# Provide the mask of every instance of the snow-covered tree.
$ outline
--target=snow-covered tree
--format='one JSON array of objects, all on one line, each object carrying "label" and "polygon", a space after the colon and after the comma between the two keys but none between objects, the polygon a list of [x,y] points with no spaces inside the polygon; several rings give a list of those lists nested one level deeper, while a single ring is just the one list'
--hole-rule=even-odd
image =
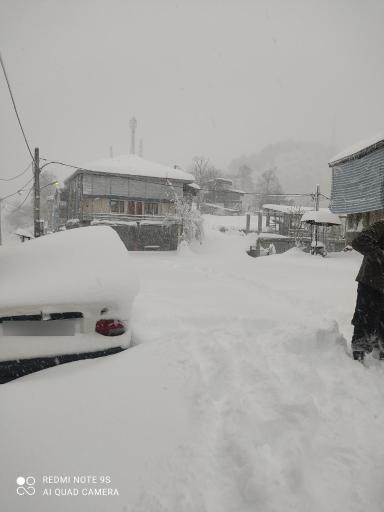
[{"label": "snow-covered tree", "polygon": [[203,219],[200,212],[193,203],[191,196],[179,196],[176,191],[171,181],[168,181],[169,189],[170,193],[175,204],[176,212],[176,218],[181,222],[183,227],[182,236],[182,240],[186,241],[189,245],[192,241],[197,240],[202,243],[204,236],[203,223]]}]

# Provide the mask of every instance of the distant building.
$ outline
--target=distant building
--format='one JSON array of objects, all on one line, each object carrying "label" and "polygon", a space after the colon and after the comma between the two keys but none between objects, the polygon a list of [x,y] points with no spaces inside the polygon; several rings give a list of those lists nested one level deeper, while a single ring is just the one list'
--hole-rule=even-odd
[{"label": "distant building", "polygon": [[347,216],[346,225],[346,238],[349,243],[359,231],[378,220],[384,220],[384,133],[357,144],[340,153],[331,159],[329,166],[332,170],[332,187],[330,207],[331,211],[337,214],[343,214]]},{"label": "distant building", "polygon": [[314,211],[314,207],[310,207],[295,205],[269,204],[264,204],[262,207],[266,217],[266,224],[265,231],[269,233],[275,233],[284,236],[291,237],[305,245],[311,242],[313,238],[313,223],[308,221],[313,217],[318,217],[319,224],[323,224],[319,228],[319,235],[323,242],[327,242],[327,246],[330,251],[337,251],[341,250],[345,247],[344,230],[345,220],[332,214],[328,208],[322,208],[318,211]]},{"label": "distant building", "polygon": [[305,212],[313,210],[313,207],[307,207],[294,205],[274,204],[265,204],[261,206],[266,218],[266,231],[277,233],[284,236],[297,236],[298,233],[302,233],[305,235],[309,235],[309,229],[301,224],[301,218]]},{"label": "distant building", "polygon": [[215,178],[207,182],[206,187],[203,192],[203,196],[202,211],[206,213],[219,213],[218,210],[222,210],[222,213],[229,214],[237,214],[242,212],[242,197],[244,196],[244,192],[233,188],[233,184],[232,180],[223,178]]},{"label": "distant building", "polygon": [[86,225],[95,220],[138,220],[151,218],[160,220],[165,217],[176,213],[176,203],[177,199],[195,194],[196,190],[192,185],[195,179],[192,175],[181,170],[145,160],[135,155],[131,154],[105,159],[90,163],[81,168],[76,169],[73,173],[65,182],[65,188],[67,220],[77,219],[80,225]]}]

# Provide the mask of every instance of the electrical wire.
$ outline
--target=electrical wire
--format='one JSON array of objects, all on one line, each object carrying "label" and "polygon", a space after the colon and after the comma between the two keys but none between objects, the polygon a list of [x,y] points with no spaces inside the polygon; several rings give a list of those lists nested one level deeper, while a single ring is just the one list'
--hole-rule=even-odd
[{"label": "electrical wire", "polygon": [[[253,192],[242,192],[243,195],[250,195],[264,197],[303,197],[312,197],[315,195],[312,193],[284,193],[268,194]],[[95,170],[84,168],[86,167],[78,166],[58,161],[49,160],[44,158],[39,159],[42,160],[50,164],[54,164],[78,170],[91,172],[95,172]],[[173,187],[172,183],[160,183],[146,180],[147,183],[151,183],[163,186]],[[199,188],[200,191],[215,192],[219,191],[217,189],[213,189]],[[138,181],[142,182],[143,180],[139,178],[135,178],[130,175],[129,178],[132,181]],[[232,193],[232,190],[220,190],[219,193]]]},{"label": "electrical wire", "polygon": [[[32,177],[19,189],[15,192],[6,196],[2,197],[0,197],[0,201],[3,201],[9,198],[19,194],[20,193],[24,191],[25,191],[25,187],[33,180],[33,177]],[[32,187],[33,189],[33,186]]]},{"label": "electrical wire", "polygon": [[24,171],[23,171],[17,175],[11,178],[0,178],[0,181],[6,181],[4,182],[12,181],[20,177],[26,173],[32,165],[32,162],[30,162],[27,167],[26,167]]},{"label": "electrical wire", "polygon": [[30,146],[27,139],[16,105],[9,80],[7,74],[4,62],[3,61],[1,53],[0,54],[0,61],[8,88],[11,98],[13,106],[19,125],[26,145],[33,162],[34,162],[34,157],[30,148]]},{"label": "electrical wire", "polygon": [[20,209],[24,204],[28,198],[32,191],[34,187],[33,185],[31,186],[29,190],[23,201],[16,207],[14,209],[10,210],[10,213],[14,212]]}]

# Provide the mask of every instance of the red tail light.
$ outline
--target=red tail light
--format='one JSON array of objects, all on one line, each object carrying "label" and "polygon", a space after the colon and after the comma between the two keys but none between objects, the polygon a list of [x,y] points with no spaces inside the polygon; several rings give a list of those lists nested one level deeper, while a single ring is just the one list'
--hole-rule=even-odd
[{"label": "red tail light", "polygon": [[106,336],[115,336],[123,334],[126,330],[124,323],[118,320],[110,319],[100,319],[96,324],[95,331],[100,334]]}]

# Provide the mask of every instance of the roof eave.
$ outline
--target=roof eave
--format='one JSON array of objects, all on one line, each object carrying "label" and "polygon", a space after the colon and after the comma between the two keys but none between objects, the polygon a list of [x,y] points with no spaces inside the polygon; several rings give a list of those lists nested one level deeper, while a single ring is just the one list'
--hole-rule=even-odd
[{"label": "roof eave", "polygon": [[348,161],[356,160],[363,157],[376,150],[384,146],[384,139],[381,140],[362,149],[356,152],[346,156],[344,156],[338,159],[334,160],[328,162],[329,167],[333,167],[342,163],[344,163]]},{"label": "roof eave", "polygon": [[101,171],[81,168],[77,168],[69,177],[64,180],[65,184],[72,179],[77,175],[83,173],[88,173],[101,175],[112,176],[122,176],[129,177],[137,179],[144,178],[160,180],[169,180],[182,182],[186,184],[194,183],[194,178],[189,179],[179,178],[155,177],[157,176],[140,175],[125,173],[121,172],[121,173],[109,171]]}]

